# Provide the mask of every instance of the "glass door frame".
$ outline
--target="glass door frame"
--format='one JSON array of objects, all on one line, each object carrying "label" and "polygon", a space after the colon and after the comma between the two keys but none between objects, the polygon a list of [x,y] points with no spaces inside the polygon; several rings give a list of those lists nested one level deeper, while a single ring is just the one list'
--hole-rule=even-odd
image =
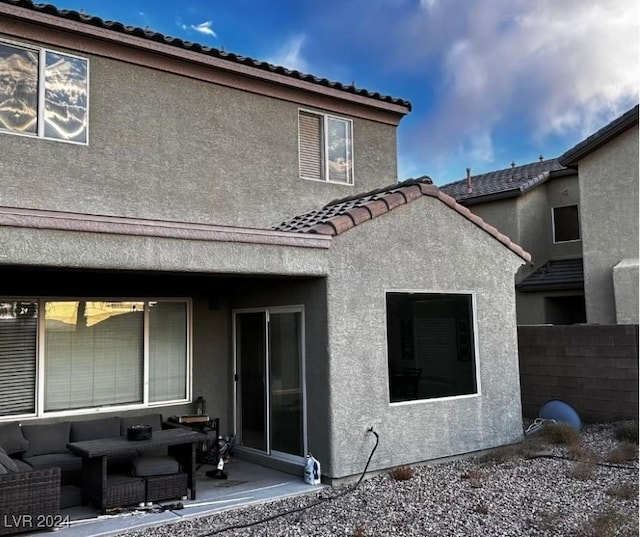
[{"label": "glass door frame", "polygon": [[[233,430],[240,443],[236,448],[249,452],[268,456],[281,460],[296,463],[305,463],[304,454],[308,452],[307,435],[308,426],[307,420],[306,375],[305,334],[305,313],[303,305],[291,305],[289,306],[272,306],[253,308],[241,308],[232,310],[232,341],[233,369],[232,373],[233,383]],[[299,456],[271,449],[271,411],[270,390],[271,386],[270,371],[270,351],[269,328],[270,314],[295,313],[300,314],[299,339],[300,382],[302,403],[301,408],[303,455]],[[266,443],[265,451],[242,445],[241,430],[241,405],[239,399],[239,363],[237,333],[237,316],[246,313],[265,313],[265,354],[264,358],[265,378],[265,399],[266,425],[265,429]]]}]

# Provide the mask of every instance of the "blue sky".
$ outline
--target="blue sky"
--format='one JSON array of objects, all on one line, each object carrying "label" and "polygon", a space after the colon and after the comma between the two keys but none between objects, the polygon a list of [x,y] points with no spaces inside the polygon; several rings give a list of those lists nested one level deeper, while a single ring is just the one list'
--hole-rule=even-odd
[{"label": "blue sky", "polygon": [[638,102],[640,61],[639,4],[636,0],[238,0],[48,0],[61,9],[70,9],[144,28],[333,80],[410,101],[414,109],[401,122],[398,131],[398,179],[428,175],[439,185],[464,178],[467,166],[476,174],[535,161],[541,153],[546,159],[558,156]]}]

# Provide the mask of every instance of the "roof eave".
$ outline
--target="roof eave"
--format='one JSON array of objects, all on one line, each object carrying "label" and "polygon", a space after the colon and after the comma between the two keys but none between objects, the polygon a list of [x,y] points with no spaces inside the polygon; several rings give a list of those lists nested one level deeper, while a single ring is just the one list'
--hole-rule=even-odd
[{"label": "roof eave", "polygon": [[596,133],[591,140],[587,138],[566,152],[558,158],[559,163],[564,166],[576,169],[580,160],[592,153],[638,123],[638,104],[636,106],[620,117],[618,121],[614,120],[610,125],[604,127],[600,134]]},{"label": "roof eave", "polygon": [[583,282],[573,282],[569,283],[538,284],[524,285],[516,284],[516,290],[523,293],[530,292],[555,291],[584,290],[584,286]]},{"label": "roof eave", "polygon": [[[218,55],[205,53],[202,49],[213,49],[136,28],[125,26],[119,23],[108,26],[104,23],[100,25],[95,21],[104,22],[97,17],[87,17],[68,10],[60,10],[48,4],[40,5],[38,10],[30,0],[22,2],[16,0],[15,4],[0,0],[0,15],[48,28],[74,33],[95,39],[151,52],[160,53],[173,58],[199,63],[237,75],[253,78],[264,82],[310,92],[378,110],[385,113],[394,115],[399,120],[410,112],[412,107],[409,101],[382,95],[378,93],[336,83],[248,58],[233,54],[228,54],[217,51]],[[219,57],[224,54],[230,58]],[[261,67],[269,64],[269,68]]]},{"label": "roof eave", "polygon": [[518,197],[523,193],[519,188],[514,188],[509,190],[486,194],[457,200],[460,205],[467,206],[484,203]]}]

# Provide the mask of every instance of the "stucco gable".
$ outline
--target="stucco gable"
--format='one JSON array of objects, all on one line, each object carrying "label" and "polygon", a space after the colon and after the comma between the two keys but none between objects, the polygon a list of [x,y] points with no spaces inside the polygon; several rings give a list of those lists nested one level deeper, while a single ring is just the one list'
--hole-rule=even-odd
[{"label": "stucco gable", "polygon": [[323,207],[297,216],[273,226],[273,230],[334,236],[345,232],[367,221],[378,217],[424,196],[429,196],[437,199],[479,227],[529,263],[531,255],[499,231],[435,186],[430,178],[424,177],[408,180],[368,192],[333,201]]}]

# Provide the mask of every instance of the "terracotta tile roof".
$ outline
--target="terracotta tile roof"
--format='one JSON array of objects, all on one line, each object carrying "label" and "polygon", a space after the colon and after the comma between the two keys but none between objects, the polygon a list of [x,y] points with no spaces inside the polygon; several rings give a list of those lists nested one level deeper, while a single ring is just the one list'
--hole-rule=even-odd
[{"label": "terracotta tile roof", "polygon": [[596,132],[585,139],[559,157],[559,162],[565,166],[577,167],[578,161],[630,128],[639,123],[639,104],[635,106],[600,129]]},{"label": "terracotta tile roof", "polygon": [[412,106],[409,101],[355,87],[353,84],[348,85],[292,70],[265,62],[196,43],[164,35],[151,30],[132,26],[126,26],[120,22],[106,21],[98,17],[71,10],[59,9],[51,4],[35,3],[30,0],[0,0],[3,3],[20,7],[109,30],[182,48],[190,51],[204,54],[246,66],[283,75],[308,82],[396,105],[405,107],[410,111]]},{"label": "terracotta tile roof", "polygon": [[327,235],[336,236],[360,224],[389,212],[398,207],[409,203],[422,196],[430,196],[438,199],[485,231],[525,260],[530,261],[531,255],[510,239],[459,203],[452,197],[443,192],[434,185],[429,177],[424,176],[416,179],[411,179],[372,191],[332,201],[323,207],[292,218],[273,226],[273,230]]},{"label": "terracotta tile roof", "polygon": [[549,159],[528,164],[471,176],[471,193],[469,190],[467,178],[439,187],[442,191],[452,196],[461,204],[470,205],[496,199],[516,196],[548,180],[552,172],[557,172],[566,168],[559,163],[558,159]]},{"label": "terracotta tile roof", "polygon": [[574,258],[576,259],[554,260],[550,260],[520,282],[516,285],[516,289],[522,292],[527,292],[559,290],[580,289],[584,289],[584,283],[583,262],[582,258]]}]

